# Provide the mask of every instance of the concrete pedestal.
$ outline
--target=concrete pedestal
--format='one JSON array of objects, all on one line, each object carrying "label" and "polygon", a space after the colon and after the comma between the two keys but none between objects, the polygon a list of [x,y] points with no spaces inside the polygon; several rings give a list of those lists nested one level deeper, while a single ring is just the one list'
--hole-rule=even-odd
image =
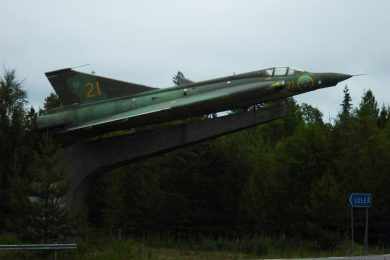
[{"label": "concrete pedestal", "polygon": [[78,207],[83,204],[84,196],[91,179],[97,174],[107,172],[115,168],[129,163],[134,160],[169,151],[174,149],[206,140],[268,122],[287,115],[287,106],[283,103],[254,111],[244,112],[212,119],[207,119],[186,123],[123,136],[118,136],[95,141],[77,143],[65,148],[65,159],[68,165],[70,172],[70,176],[71,188],[68,195],[68,200],[72,207]]}]

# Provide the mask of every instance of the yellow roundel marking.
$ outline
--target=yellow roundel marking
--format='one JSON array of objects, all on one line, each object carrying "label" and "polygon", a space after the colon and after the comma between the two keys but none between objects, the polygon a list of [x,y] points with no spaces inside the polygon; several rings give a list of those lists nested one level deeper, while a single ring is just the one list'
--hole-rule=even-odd
[{"label": "yellow roundel marking", "polygon": [[303,74],[305,75],[300,76],[297,81],[297,83],[299,87],[307,87],[311,86],[312,87],[314,86],[314,82],[313,78],[309,75],[307,74]]},{"label": "yellow roundel marking", "polygon": [[87,82],[85,85],[85,94],[86,98],[91,98],[99,96],[101,96],[101,92],[100,85],[99,81],[96,81],[95,84],[92,82]]}]

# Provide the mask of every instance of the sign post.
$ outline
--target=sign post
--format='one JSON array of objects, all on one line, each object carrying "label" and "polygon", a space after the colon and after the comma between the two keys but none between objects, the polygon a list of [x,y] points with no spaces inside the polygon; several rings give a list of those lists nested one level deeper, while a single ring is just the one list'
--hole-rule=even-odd
[{"label": "sign post", "polygon": [[364,241],[366,255],[368,255],[368,207],[366,207],[365,212],[366,217],[365,226]]},{"label": "sign post", "polygon": [[351,252],[355,251],[354,250],[354,216],[353,207],[350,207],[351,217]]},{"label": "sign post", "polygon": [[365,223],[364,242],[365,254],[368,255],[368,208],[371,207],[372,203],[372,194],[370,193],[351,193],[348,199],[349,205],[351,209],[351,241],[352,251],[353,253],[354,243],[354,213],[353,209],[356,208],[365,208]]}]

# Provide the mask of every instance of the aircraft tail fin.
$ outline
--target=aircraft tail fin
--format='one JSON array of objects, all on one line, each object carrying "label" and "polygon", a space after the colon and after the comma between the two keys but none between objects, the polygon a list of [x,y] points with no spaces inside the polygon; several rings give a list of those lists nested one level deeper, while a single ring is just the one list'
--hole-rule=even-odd
[{"label": "aircraft tail fin", "polygon": [[45,73],[45,74],[59,97],[62,104],[64,105],[68,105],[76,103],[84,103],[123,96],[127,96],[146,91],[155,89],[155,88],[147,86],[112,79],[99,76],[93,74],[89,74],[76,71],[69,68],[63,69]]}]

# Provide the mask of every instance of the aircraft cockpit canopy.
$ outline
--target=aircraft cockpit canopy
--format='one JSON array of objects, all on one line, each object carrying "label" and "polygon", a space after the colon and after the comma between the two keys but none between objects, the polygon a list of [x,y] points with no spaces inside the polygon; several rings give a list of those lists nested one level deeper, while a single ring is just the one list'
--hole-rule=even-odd
[{"label": "aircraft cockpit canopy", "polygon": [[283,76],[287,76],[296,74],[296,73],[300,71],[293,69],[289,67],[271,67],[273,68],[269,68],[261,71],[259,72],[266,75],[264,76],[272,77]]}]

